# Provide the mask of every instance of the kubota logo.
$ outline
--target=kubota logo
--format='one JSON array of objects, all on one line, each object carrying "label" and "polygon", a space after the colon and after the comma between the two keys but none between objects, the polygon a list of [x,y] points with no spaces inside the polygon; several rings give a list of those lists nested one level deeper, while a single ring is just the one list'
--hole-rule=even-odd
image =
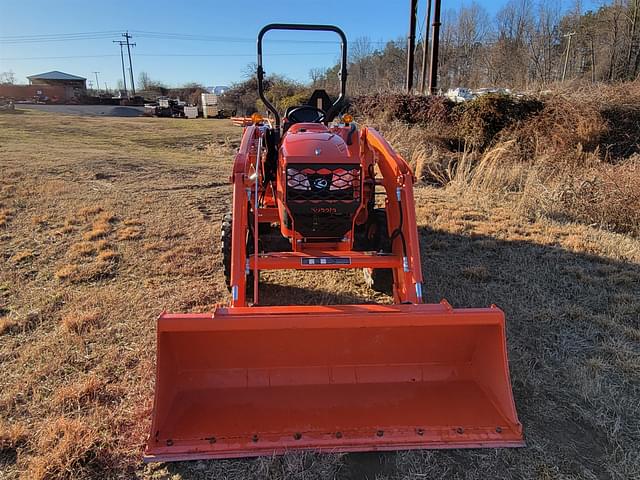
[{"label": "kubota logo", "polygon": [[312,213],[317,214],[323,213],[326,214],[332,214],[337,213],[337,209],[333,207],[312,207],[311,209]]},{"label": "kubota logo", "polygon": [[324,178],[316,178],[313,183],[314,187],[317,189],[325,189],[328,185],[328,180]]}]

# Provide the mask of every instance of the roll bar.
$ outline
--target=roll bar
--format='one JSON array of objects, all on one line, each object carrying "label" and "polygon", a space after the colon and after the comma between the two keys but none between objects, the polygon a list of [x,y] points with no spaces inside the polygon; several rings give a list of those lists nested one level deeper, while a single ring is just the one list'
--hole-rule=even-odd
[{"label": "roll bar", "polygon": [[339,110],[339,108],[345,97],[346,91],[347,69],[347,41],[345,33],[338,26],[328,25],[300,24],[279,24],[276,23],[267,25],[260,30],[257,39],[257,67],[258,89],[259,96],[269,110],[274,114],[275,120],[275,127],[278,131],[280,127],[280,116],[276,109],[266,97],[264,93],[263,83],[264,77],[264,70],[262,66],[262,41],[265,33],[271,30],[317,31],[327,31],[334,32],[340,36],[341,40],[341,69],[339,73],[340,83],[340,93],[338,98],[332,105],[326,114],[326,119],[331,120]]}]

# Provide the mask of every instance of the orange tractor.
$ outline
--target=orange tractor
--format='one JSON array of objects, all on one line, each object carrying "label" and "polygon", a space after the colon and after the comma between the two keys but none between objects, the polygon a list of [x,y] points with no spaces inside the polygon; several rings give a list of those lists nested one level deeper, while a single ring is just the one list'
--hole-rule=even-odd
[{"label": "orange tractor", "polygon": [[[280,454],[288,450],[352,451],[442,448],[511,447],[523,445],[522,427],[518,420],[510,385],[503,313],[498,307],[454,309],[447,302],[423,304],[421,262],[413,194],[414,175],[405,160],[372,128],[359,127],[346,116],[338,117],[346,93],[347,39],[340,28],[326,25],[270,24],[258,34],[258,95],[274,116],[273,124],[256,116],[251,125],[246,125],[231,177],[233,188],[232,213],[222,220],[223,267],[231,293],[230,304],[208,313],[163,313],[158,319],[156,392],[151,432],[145,454],[146,461],[166,461]],[[266,97],[263,90],[262,37],[270,30],[314,30],[335,32],[342,40],[339,98],[325,111],[309,104],[287,109],[283,119]],[[282,269],[313,270],[319,275],[330,269],[363,269],[368,286],[392,294],[394,304],[291,306],[260,306],[259,287],[260,271]]]}]

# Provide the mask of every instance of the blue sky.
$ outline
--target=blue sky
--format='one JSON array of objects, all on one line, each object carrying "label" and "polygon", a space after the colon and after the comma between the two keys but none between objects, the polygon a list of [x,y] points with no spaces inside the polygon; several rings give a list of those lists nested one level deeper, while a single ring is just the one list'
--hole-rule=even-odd
[{"label": "blue sky", "polygon": [[[19,82],[26,82],[27,75],[53,70],[58,70],[85,77],[95,82],[93,71],[97,71],[102,88],[105,81],[111,89],[122,76],[119,49],[112,41],[122,39],[118,33],[129,29],[137,46],[132,51],[134,74],[144,71],[154,78],[174,86],[194,81],[208,85],[224,85],[242,79],[242,72],[250,62],[255,61],[255,35],[264,24],[275,22],[336,24],[346,31],[348,38],[369,37],[377,46],[390,39],[406,36],[408,17],[408,0],[323,0],[281,0],[277,1],[231,0],[225,1],[109,0],[96,2],[71,0],[0,0],[0,71],[13,70]],[[265,70],[269,73],[283,73],[291,78],[306,81],[311,68],[329,66],[338,59],[339,44],[334,42],[335,37],[327,33],[274,32],[269,34],[265,46]],[[32,35],[88,33],[73,41],[41,41]],[[507,0],[477,0],[492,16]],[[443,0],[443,9],[456,9],[468,2]],[[423,26],[423,11],[427,0],[419,0],[418,34]],[[583,8],[594,8],[600,1],[582,1]]]}]

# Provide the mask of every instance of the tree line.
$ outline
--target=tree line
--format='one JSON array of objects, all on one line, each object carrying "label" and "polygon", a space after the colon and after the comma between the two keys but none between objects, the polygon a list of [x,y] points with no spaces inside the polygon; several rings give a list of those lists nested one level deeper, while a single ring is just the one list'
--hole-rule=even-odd
[{"label": "tree line", "polygon": [[[594,10],[584,11],[579,0],[568,10],[563,11],[557,0],[510,0],[492,17],[476,2],[444,11],[440,36],[439,85],[444,89],[460,86],[473,88],[488,87],[506,87],[514,89],[540,88],[557,81],[578,79],[596,82],[610,82],[636,80],[640,73],[640,22],[639,0],[614,0]],[[374,48],[374,44],[368,37],[356,38],[350,46],[348,89],[352,94],[364,94],[372,91],[401,89],[405,83],[406,39],[388,41],[382,48]],[[309,72],[313,86],[331,89],[335,87],[339,65],[323,70]],[[419,85],[418,75],[421,70],[423,42],[419,41],[416,47],[416,77],[413,85]]]},{"label": "tree line", "polygon": [[[640,0],[613,0],[595,10],[584,10],[578,0],[568,9],[563,10],[558,0],[509,0],[492,18],[480,4],[475,2],[443,12],[440,40],[439,84],[442,89],[461,87],[475,88],[500,87],[515,90],[544,89],[557,82],[574,80],[610,83],[640,79]],[[368,37],[359,37],[349,43],[348,93],[353,96],[377,92],[398,91],[404,89],[406,69],[406,39],[390,40],[380,47]],[[302,103],[315,88],[323,88],[333,95],[337,95],[339,63],[327,68],[314,68],[309,73],[310,83],[297,82],[278,75],[271,75],[264,81],[267,94],[280,110],[294,102]],[[223,104],[244,113],[265,109],[257,97],[256,64],[249,64],[243,73],[245,80],[234,84],[223,97]],[[420,85],[424,43],[422,39],[416,45],[414,85]]]}]

